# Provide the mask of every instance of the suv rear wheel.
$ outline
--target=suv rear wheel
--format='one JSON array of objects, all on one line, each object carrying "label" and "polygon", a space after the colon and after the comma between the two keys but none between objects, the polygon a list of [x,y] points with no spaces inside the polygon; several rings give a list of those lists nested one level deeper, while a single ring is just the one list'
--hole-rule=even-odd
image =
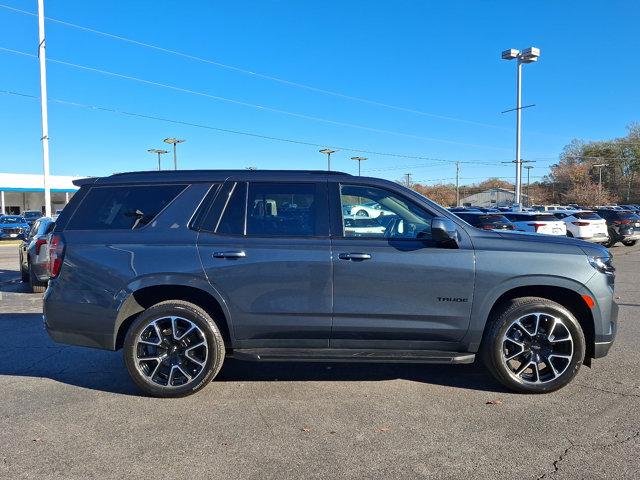
[{"label": "suv rear wheel", "polygon": [[220,330],[213,319],[201,308],[188,302],[176,300],[171,300],[156,304],[143,312],[132,324],[126,334],[123,349],[125,363],[131,377],[138,387],[150,395],[160,397],[181,397],[195,393],[207,385],[220,370],[225,356],[225,346]]},{"label": "suv rear wheel", "polygon": [[566,308],[551,300],[535,297],[525,297],[510,300],[493,318],[483,341],[482,354],[485,364],[495,378],[508,388],[523,393],[547,393],[563,387],[569,383],[577,373],[583,361],[585,353],[585,341],[584,334],[577,320]]}]

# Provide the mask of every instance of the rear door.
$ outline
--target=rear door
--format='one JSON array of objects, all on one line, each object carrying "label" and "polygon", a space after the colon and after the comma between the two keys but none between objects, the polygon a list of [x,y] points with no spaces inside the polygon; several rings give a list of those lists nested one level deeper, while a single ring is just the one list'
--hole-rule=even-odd
[{"label": "rear door", "polygon": [[[334,301],[334,317],[331,346],[337,348],[397,348],[418,349],[431,348],[459,340],[468,329],[474,286],[474,253],[466,233],[460,228],[462,239],[459,249],[441,247],[431,239],[430,224],[434,214],[398,192],[386,188],[354,182],[349,184],[330,183],[332,210],[332,234]],[[382,214],[372,218],[380,227],[360,230],[349,227],[354,218],[343,205],[368,203],[378,203]]]},{"label": "rear door", "polygon": [[327,347],[331,328],[331,259],[328,227],[327,182],[262,182],[226,181],[204,220],[198,241],[198,248],[208,280],[224,299],[230,312],[230,318],[236,345],[241,348],[276,347]]}]

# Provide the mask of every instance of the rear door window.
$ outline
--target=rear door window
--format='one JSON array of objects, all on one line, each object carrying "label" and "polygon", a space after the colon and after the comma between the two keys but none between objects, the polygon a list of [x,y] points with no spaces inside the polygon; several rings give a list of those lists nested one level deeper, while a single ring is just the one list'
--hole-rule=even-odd
[{"label": "rear door window", "polygon": [[251,236],[273,236],[296,237],[322,236],[328,234],[328,210],[325,196],[320,193],[319,189],[327,186],[313,183],[266,183],[256,182],[249,184],[249,189],[247,197],[247,204],[246,235]]},{"label": "rear door window", "polygon": [[593,212],[578,212],[573,214],[574,217],[578,219],[587,220],[601,220],[601,218],[597,213]]},{"label": "rear door window", "polygon": [[187,185],[179,185],[170,184],[164,185],[111,186],[105,187],[92,187],[86,195],[69,222],[66,228],[70,230],[130,230],[140,228],[148,224],[185,189]]}]

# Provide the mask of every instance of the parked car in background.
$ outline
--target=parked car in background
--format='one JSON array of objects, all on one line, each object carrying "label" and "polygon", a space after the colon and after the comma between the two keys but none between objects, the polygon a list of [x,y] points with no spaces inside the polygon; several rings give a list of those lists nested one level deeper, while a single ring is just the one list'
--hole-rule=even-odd
[{"label": "parked car in background", "polygon": [[384,209],[380,204],[373,202],[372,202],[362,204],[358,205],[351,206],[350,214],[360,217],[371,217],[375,218],[382,215],[392,215],[394,212]]},{"label": "parked car in background", "polygon": [[17,215],[0,215],[0,240],[7,239],[18,239],[22,240],[25,239],[29,232],[30,228],[24,217]]},{"label": "parked car in background", "polygon": [[485,230],[515,230],[515,225],[506,218],[501,212],[499,213],[473,212],[468,211],[470,212],[454,212],[458,217],[475,227]]},{"label": "parked car in background", "polygon": [[552,211],[563,210],[567,210],[568,208],[567,206],[557,205],[534,205],[530,207],[532,211],[538,211],[543,212]]},{"label": "parked car in background", "polygon": [[24,212],[23,212],[22,216],[24,218],[30,227],[35,221],[43,216],[40,210],[28,210]]},{"label": "parked car in background", "polygon": [[55,215],[59,215],[61,214],[63,209],[56,209],[55,214]]},{"label": "parked car in background", "polygon": [[567,230],[565,223],[557,218],[552,213],[540,212],[506,212],[505,217],[513,223],[518,231],[529,232],[550,235],[559,235],[566,236]]},{"label": "parked car in background", "polygon": [[[615,275],[610,253],[601,246],[561,236],[525,235],[510,231],[488,231],[474,228],[434,202],[395,182],[334,172],[233,170],[137,172],[73,181],[80,188],[56,222],[49,246],[51,275],[43,304],[44,326],[55,341],[123,352],[125,364],[134,382],[148,394],[161,397],[187,396],[207,386],[218,373],[226,357],[257,361],[415,362],[457,364],[482,359],[490,372],[508,388],[524,393],[545,393],[564,387],[575,377],[581,366],[607,354],[616,334],[617,304],[612,300]],[[345,228],[344,205],[356,198],[377,203],[392,214],[375,218],[386,229],[363,235]],[[259,199],[274,200],[274,208],[260,208]]]},{"label": "parked car in background", "polygon": [[624,205],[620,205],[620,207],[626,210],[631,211],[632,211],[637,214],[638,213],[640,212],[640,206],[635,204],[626,204]]},{"label": "parked car in background", "polygon": [[604,244],[609,242],[609,236],[606,221],[595,212],[583,210],[576,211],[570,210],[568,211],[557,211],[553,213],[555,217],[565,222],[567,230],[567,236],[578,238],[582,240]]},{"label": "parked car in background", "polygon": [[[348,217],[344,216],[344,231],[354,236],[384,235],[387,227],[378,222],[377,219],[364,217],[353,217],[355,216]],[[390,218],[392,216],[386,216]]]},{"label": "parked car in background", "polygon": [[48,234],[52,228],[54,223],[52,219],[48,217],[42,217],[35,221],[28,236],[22,243],[19,248],[19,261],[22,281],[29,284],[32,292],[44,292],[46,288],[49,277],[49,269]]},{"label": "parked car in background", "polygon": [[606,220],[609,236],[609,240],[604,246],[611,247],[620,242],[627,246],[634,246],[640,238],[640,217],[633,212],[629,211],[608,209],[600,209],[595,212]]}]

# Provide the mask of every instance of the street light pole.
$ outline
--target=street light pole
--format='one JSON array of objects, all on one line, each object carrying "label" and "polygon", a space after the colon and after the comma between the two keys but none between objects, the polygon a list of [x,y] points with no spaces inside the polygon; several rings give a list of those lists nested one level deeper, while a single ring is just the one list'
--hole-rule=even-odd
[{"label": "street light pole", "polygon": [[407,188],[410,188],[411,184],[411,173],[407,173],[405,174],[406,180],[406,184]]},{"label": "street light pole", "polygon": [[149,149],[147,150],[150,154],[151,153],[157,154],[158,162],[158,171],[162,170],[161,169],[161,155],[168,153],[170,153],[166,150],[160,149]]},{"label": "street light pole", "polygon": [[330,157],[331,159],[331,154],[336,152],[337,151],[333,150],[327,148],[325,149],[319,150],[319,153],[326,154],[327,156],[327,171],[331,171],[331,162]]},{"label": "street light pole", "polygon": [[530,47],[521,51],[514,49],[504,50],[501,55],[501,58],[507,60],[517,59],[516,90],[516,159],[515,157],[516,169],[515,202],[519,206],[521,202],[522,176],[521,145],[521,113],[522,107],[521,103],[522,77],[522,64],[536,62],[540,55],[540,50],[534,47]]},{"label": "street light pole", "polygon": [[456,207],[458,207],[460,202],[459,185],[460,161],[456,161]]},{"label": "street light pole", "polygon": [[48,124],[47,90],[46,69],[46,53],[44,4],[44,0],[38,0],[38,21],[39,41],[38,52],[40,72],[41,115],[42,129],[43,174],[44,191],[45,201],[45,216],[51,217],[51,193],[49,181],[49,147]]},{"label": "street light pole", "polygon": [[351,159],[358,162],[358,176],[361,176],[361,162],[364,161],[368,159],[367,157],[359,157],[355,156],[357,157],[351,157]]},{"label": "street light pole", "polygon": [[178,143],[182,143],[186,141],[187,140],[170,137],[169,138],[165,138],[163,141],[166,143],[174,145],[173,146],[174,170],[177,170],[177,151],[176,146]]}]

